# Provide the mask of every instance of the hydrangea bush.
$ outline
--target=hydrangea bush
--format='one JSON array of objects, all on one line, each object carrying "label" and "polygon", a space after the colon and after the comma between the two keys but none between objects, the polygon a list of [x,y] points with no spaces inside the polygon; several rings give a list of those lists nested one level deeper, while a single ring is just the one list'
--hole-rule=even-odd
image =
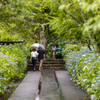
[{"label": "hydrangea bush", "polygon": [[47,45],[46,49],[47,53],[46,51],[46,57],[49,58],[53,58],[53,55],[51,54],[53,54],[51,50],[52,48],[52,44],[55,44],[56,46],[56,56],[55,54],[57,60],[58,59],[62,59],[64,57],[62,55],[64,51],[64,48],[67,42],[61,42],[59,39],[57,40],[53,43],[52,42]]},{"label": "hydrangea bush", "polygon": [[0,95],[4,94],[6,92],[4,91],[9,91],[9,88],[13,87],[13,83],[12,85],[13,81],[14,81],[18,78],[22,78],[26,75],[24,75],[24,71],[26,70],[27,66],[27,56],[30,54],[28,49],[27,49],[25,45],[19,44],[14,44],[16,45],[12,45],[6,46],[7,45],[1,46],[0,47]]},{"label": "hydrangea bush", "polygon": [[100,100],[100,56],[92,51],[91,51],[87,48],[85,47],[80,50],[79,51],[77,45],[76,48],[78,49],[72,49],[72,48],[76,46],[74,45],[75,46],[71,45],[72,46],[71,49],[70,48],[69,50],[70,45],[67,45],[65,50],[65,54],[64,59],[66,62],[66,67],[69,72],[72,76],[71,81],[73,78],[73,81],[77,82],[77,85],[79,85],[83,88],[82,89],[86,90],[86,91],[89,95],[91,99],[92,100]]}]

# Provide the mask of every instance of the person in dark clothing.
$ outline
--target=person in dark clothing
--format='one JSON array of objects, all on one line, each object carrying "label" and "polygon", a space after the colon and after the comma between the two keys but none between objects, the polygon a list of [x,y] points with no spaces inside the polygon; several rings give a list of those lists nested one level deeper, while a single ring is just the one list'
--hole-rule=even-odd
[{"label": "person in dark clothing", "polygon": [[40,46],[38,51],[37,51],[39,55],[38,54],[39,66],[39,70],[43,70],[42,63],[43,65],[43,60],[45,60],[45,54],[44,49],[43,51],[41,47]]}]

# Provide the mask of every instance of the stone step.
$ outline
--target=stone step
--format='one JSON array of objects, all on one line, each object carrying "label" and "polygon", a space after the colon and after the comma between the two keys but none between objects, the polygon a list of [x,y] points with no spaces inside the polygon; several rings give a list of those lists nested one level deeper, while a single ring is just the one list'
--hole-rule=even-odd
[{"label": "stone step", "polygon": [[[62,60],[44,60],[43,63],[46,64],[54,64],[59,63],[64,64],[66,63]],[[33,62],[28,61],[28,65],[29,64]],[[38,59],[37,62],[38,63],[39,63]]]},{"label": "stone step", "polygon": [[45,59],[48,61],[63,61],[63,59]]},{"label": "stone step", "polygon": [[[54,66],[58,67],[65,66],[62,64],[44,64],[43,62],[43,67],[56,67]],[[32,64],[28,64],[29,67],[32,67],[34,65]],[[37,68],[39,65],[40,64],[36,64]]]},{"label": "stone step", "polygon": [[[65,64],[65,62],[63,61],[43,61],[44,64]],[[28,62],[28,64],[32,64],[32,62]],[[39,62],[40,61],[37,61],[37,65]]]},{"label": "stone step", "polygon": [[[62,59],[46,59],[44,60],[51,61],[65,61]],[[38,59],[38,58],[37,57],[37,59]]]},{"label": "stone step", "polygon": [[[61,59],[47,59],[43,61],[43,69],[49,69],[60,70],[64,70],[65,69],[64,65],[65,67],[65,62]],[[28,66],[27,70],[30,70],[28,71],[33,70],[33,66],[32,62],[28,61]],[[40,69],[39,68],[39,61],[37,59],[36,70]]]},{"label": "stone step", "polygon": [[[65,67],[43,67],[43,71],[44,69],[48,69],[59,70],[66,70]],[[28,67],[27,69],[28,71],[32,71],[33,69],[33,67]],[[39,67],[36,67],[36,71],[40,70],[39,69]]]}]

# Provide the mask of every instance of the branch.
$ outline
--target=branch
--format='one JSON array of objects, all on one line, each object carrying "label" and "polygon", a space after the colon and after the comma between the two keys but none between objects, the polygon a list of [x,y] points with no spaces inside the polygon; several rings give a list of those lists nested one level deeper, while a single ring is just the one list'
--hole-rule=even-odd
[{"label": "branch", "polygon": [[91,46],[90,48],[91,43],[90,45],[90,39],[88,43],[87,42],[89,50],[92,51]]},{"label": "branch", "polygon": [[83,21],[86,22],[86,20],[83,12],[81,8],[80,10],[81,14],[83,18]]},{"label": "branch", "polygon": [[[64,9],[63,11],[67,14],[74,20],[79,24],[82,24],[73,14],[69,13],[67,13]],[[59,6],[55,1],[52,1],[58,8]]]},{"label": "branch", "polygon": [[63,11],[71,17],[73,18],[71,19],[74,19],[78,24],[82,24],[73,14],[69,13],[67,13],[64,9]]},{"label": "branch", "polygon": [[53,2],[58,8],[59,6],[54,0]]},{"label": "branch", "polygon": [[89,35],[90,40],[94,47],[96,51],[100,54],[99,47],[98,49],[97,42],[96,43],[95,39],[90,32],[89,34],[88,32],[88,37]]}]

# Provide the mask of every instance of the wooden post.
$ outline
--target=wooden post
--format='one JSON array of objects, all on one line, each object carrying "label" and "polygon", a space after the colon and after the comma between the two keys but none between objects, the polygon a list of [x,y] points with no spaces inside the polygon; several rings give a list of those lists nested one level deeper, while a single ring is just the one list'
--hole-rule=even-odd
[{"label": "wooden post", "polygon": [[56,46],[52,46],[53,55],[53,59],[57,58],[55,56],[56,50]]}]

